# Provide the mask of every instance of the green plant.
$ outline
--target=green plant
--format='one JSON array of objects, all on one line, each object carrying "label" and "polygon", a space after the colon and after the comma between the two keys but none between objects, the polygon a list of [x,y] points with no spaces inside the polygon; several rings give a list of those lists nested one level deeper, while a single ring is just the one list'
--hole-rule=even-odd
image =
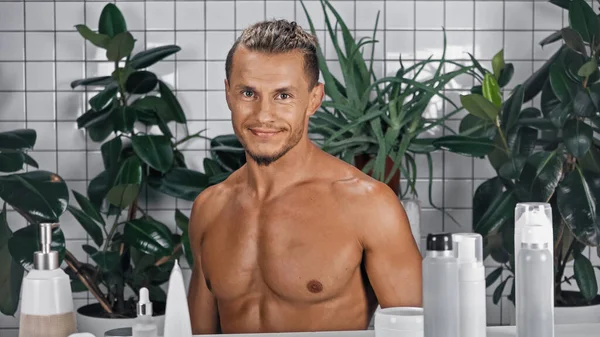
[{"label": "green plant", "polygon": [[[597,213],[600,202],[600,140],[595,133],[600,130],[600,74],[597,63],[600,50],[600,18],[584,0],[554,0],[550,2],[568,10],[569,25],[541,41],[543,45],[561,40],[565,42],[547,62],[522,84],[517,85],[506,100],[502,100],[501,87],[509,82],[502,80],[502,73],[511,72],[511,63],[505,63],[502,50],[492,60],[492,71],[485,70],[475,59],[474,63],[484,77],[481,85],[473,88],[472,93],[461,97],[462,104],[469,113],[461,122],[459,134],[486,138],[495,145],[486,157],[497,173],[478,187],[473,198],[473,229],[485,237],[485,253],[503,265],[487,277],[488,286],[494,283],[505,268],[513,274],[500,283],[494,291],[493,301],[497,303],[509,281],[513,284],[509,299],[514,302],[514,208],[518,202],[549,202],[553,211],[554,242],[555,298],[556,306],[576,306],[600,303],[597,280],[590,260],[582,253],[586,247],[597,248],[600,244],[600,217]],[[574,278],[581,292],[565,292],[561,288],[564,283],[570,283]],[[540,108],[524,105],[541,92]],[[565,277],[565,266],[574,260],[574,276]],[[448,150],[468,154],[459,150],[465,145],[458,143]]]},{"label": "green plant", "polygon": [[[7,221],[7,203],[28,222],[34,224],[38,224],[42,222],[55,222],[65,212],[69,199],[68,189],[63,179],[55,173],[39,169],[38,163],[28,155],[27,151],[34,148],[37,138],[37,132],[32,129],[19,129],[0,133],[0,172],[9,173],[0,176],[0,197],[3,201],[0,218],[0,312],[7,315],[14,315],[18,307],[21,285],[24,272],[24,265],[29,265],[33,263],[33,255],[37,248],[36,244],[38,233],[35,226],[28,226],[17,230],[13,233]],[[53,249],[58,250],[61,259],[66,253],[64,236],[60,228],[53,231]],[[39,170],[17,173],[25,169],[26,165]]]},{"label": "green plant", "polygon": [[[459,136],[435,138],[424,138],[428,131],[438,126],[445,127],[444,122],[462,109],[442,93],[445,86],[460,75],[471,72],[474,67],[466,67],[445,58],[446,40],[441,60],[430,58],[405,68],[400,56],[400,68],[394,76],[378,78],[373,70],[374,46],[367,61],[363,55],[363,47],[376,44],[374,28],[372,38],[365,37],[357,41],[335,8],[326,0],[321,1],[328,33],[336,52],[343,78],[339,79],[329,69],[322,50],[318,49],[319,66],[324,80],[326,97],[321,107],[310,120],[310,133],[316,135],[315,140],[324,150],[356,166],[377,179],[388,184],[393,188],[400,182],[390,180],[400,172],[407,182],[406,190],[402,191],[396,188],[401,198],[409,194],[417,196],[416,186],[417,170],[415,160],[416,155],[426,155],[429,165],[429,191],[431,204],[432,166],[431,152],[438,150],[432,143],[442,144],[459,138],[464,142],[471,142],[472,138]],[[435,95],[456,109],[438,119],[428,119],[423,115]],[[433,68],[433,75],[427,79],[421,79],[427,66]],[[312,33],[316,33],[313,22],[302,2]],[[449,65],[457,67],[456,71],[442,73],[442,68]],[[334,15],[336,22],[334,27],[329,17],[328,10]],[[376,28],[379,14],[375,23]]]}]

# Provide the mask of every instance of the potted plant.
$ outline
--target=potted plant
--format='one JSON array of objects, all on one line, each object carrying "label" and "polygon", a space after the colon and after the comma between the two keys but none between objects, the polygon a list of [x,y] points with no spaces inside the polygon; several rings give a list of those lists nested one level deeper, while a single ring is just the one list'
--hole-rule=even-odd
[{"label": "potted plant", "polygon": [[[497,174],[480,185],[473,196],[473,230],[485,237],[485,253],[502,265],[487,277],[488,286],[496,282],[505,269],[510,273],[495,289],[493,299],[496,304],[509,285],[511,290],[508,299],[515,303],[514,288],[514,208],[518,202],[545,202],[550,204],[553,212],[555,291],[555,323],[600,323],[600,297],[594,268],[585,253],[587,248],[592,254],[600,254],[600,217],[597,213],[600,200],[600,142],[595,133],[600,125],[600,74],[597,63],[600,50],[600,20],[585,0],[551,1],[568,10],[570,25],[540,42],[546,44],[561,40],[565,42],[553,56],[524,83],[516,86],[504,101],[500,89],[506,82],[502,78],[503,73],[512,72],[512,64],[504,62],[502,50],[492,59],[492,71],[485,69],[474,59],[476,66],[484,77],[482,85],[474,87],[471,94],[461,96],[461,103],[469,113],[461,122],[459,134],[487,139],[493,146],[486,156]],[[541,103],[539,108],[523,105],[541,92]],[[561,287],[574,281],[580,291],[566,291]],[[574,275],[566,275],[566,266],[572,261]],[[451,152],[465,145],[458,142],[448,148]]]}]

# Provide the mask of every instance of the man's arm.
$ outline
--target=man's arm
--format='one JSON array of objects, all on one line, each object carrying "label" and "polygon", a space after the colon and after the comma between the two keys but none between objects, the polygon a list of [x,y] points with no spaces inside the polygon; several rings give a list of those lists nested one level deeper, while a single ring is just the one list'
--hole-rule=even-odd
[{"label": "man's arm", "polygon": [[206,285],[205,277],[202,269],[200,249],[201,240],[204,230],[204,224],[200,212],[207,209],[202,201],[207,199],[208,190],[205,190],[195,201],[190,215],[189,234],[190,245],[194,260],[189,288],[188,301],[191,324],[193,334],[215,334],[219,332],[219,320],[216,299]]},{"label": "man's arm", "polygon": [[378,183],[373,192],[372,198],[364,205],[369,208],[365,208],[362,229],[362,241],[365,252],[365,267],[371,284],[382,308],[391,307],[422,307],[422,257],[413,236],[407,216],[397,196],[385,185]]}]

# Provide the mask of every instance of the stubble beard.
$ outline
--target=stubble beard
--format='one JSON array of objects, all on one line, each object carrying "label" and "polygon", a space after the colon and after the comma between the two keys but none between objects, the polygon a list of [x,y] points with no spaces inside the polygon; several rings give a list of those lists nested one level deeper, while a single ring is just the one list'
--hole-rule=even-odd
[{"label": "stubble beard", "polygon": [[284,145],[282,149],[274,154],[268,155],[254,153],[248,149],[248,146],[245,146],[245,151],[248,155],[258,166],[262,166],[266,167],[280,159],[282,157],[297,145],[301,140],[304,129],[304,127],[301,127],[295,132],[291,136]]}]

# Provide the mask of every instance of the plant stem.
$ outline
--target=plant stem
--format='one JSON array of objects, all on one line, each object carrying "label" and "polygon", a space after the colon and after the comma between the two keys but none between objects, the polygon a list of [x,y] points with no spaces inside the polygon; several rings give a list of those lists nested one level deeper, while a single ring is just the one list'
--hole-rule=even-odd
[{"label": "plant stem", "polygon": [[562,264],[559,264],[558,268],[558,272],[556,276],[556,279],[558,286],[559,291],[561,287],[561,281],[563,274],[564,276],[564,272],[569,257],[573,251],[576,243],[576,239],[573,239],[564,257],[563,258]]},{"label": "plant stem", "polygon": [[70,269],[73,270],[81,281],[86,287],[94,296],[98,301],[103,308],[107,313],[112,313],[112,310],[107,300],[100,290],[96,287],[94,282],[88,278],[82,270],[80,262],[66,249],[65,257],[65,261]]},{"label": "plant stem", "polygon": [[120,216],[120,213],[117,213],[113,222],[110,232],[107,237],[104,248],[103,247],[103,252],[107,252],[106,251],[113,238],[116,231],[118,220]]},{"label": "plant stem", "polygon": [[198,132],[187,136],[178,141],[174,144],[175,147],[193,138],[198,137],[207,139],[211,139],[210,138],[202,136],[200,136],[201,133],[207,130],[205,129],[203,129]]},{"label": "plant stem", "polygon": [[510,152],[510,150],[505,137],[500,126],[498,117],[497,119],[496,117],[496,121],[495,125],[497,129],[502,141],[504,146],[505,146],[506,151],[505,151],[508,155]]},{"label": "plant stem", "polygon": [[157,266],[157,267],[167,262],[177,253],[182,249],[182,245],[183,244],[179,243],[174,248],[172,255],[163,257],[157,261],[156,260],[155,266]]}]

